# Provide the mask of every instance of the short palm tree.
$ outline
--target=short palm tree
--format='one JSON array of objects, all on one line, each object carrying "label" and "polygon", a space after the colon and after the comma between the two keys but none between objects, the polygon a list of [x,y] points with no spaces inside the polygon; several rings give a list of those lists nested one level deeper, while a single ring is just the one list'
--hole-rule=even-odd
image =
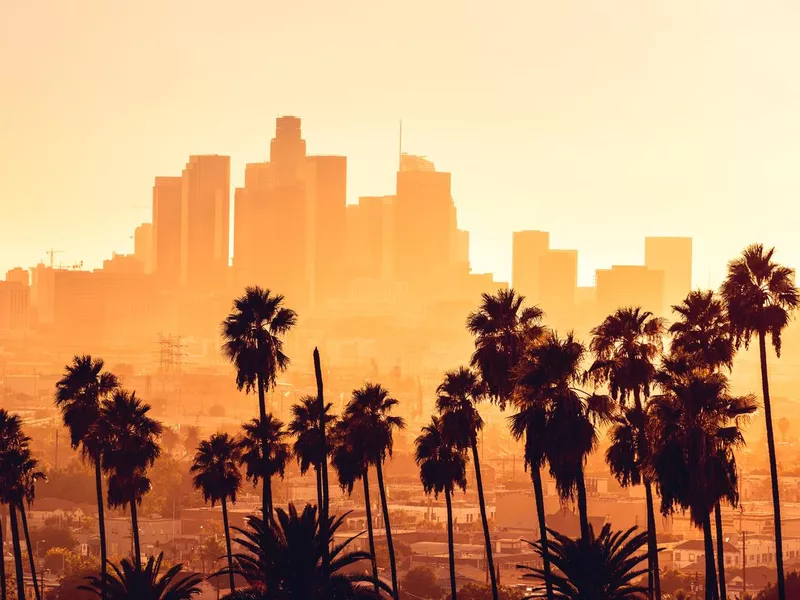
[{"label": "short palm tree", "polygon": [[101,577],[106,575],[107,548],[105,531],[103,491],[102,487],[101,442],[93,435],[94,427],[99,417],[101,405],[119,385],[117,377],[112,373],[104,369],[104,361],[87,355],[76,355],[71,364],[66,366],[64,374],[56,384],[55,404],[60,409],[63,421],[70,433],[70,442],[74,449],[80,448],[83,458],[92,464],[95,472],[95,481],[100,547]]},{"label": "short palm tree", "polygon": [[[255,487],[261,479],[267,500],[268,518],[271,518],[273,508],[272,495],[272,478],[278,474],[283,479],[290,452],[289,445],[284,441],[287,435],[282,422],[270,413],[262,424],[261,419],[255,418],[242,425],[242,434],[238,441],[240,454],[239,459],[240,464],[245,467],[246,477]],[[264,446],[267,450],[266,460],[263,457]]]},{"label": "short palm tree", "polygon": [[179,577],[183,568],[181,564],[175,565],[162,574],[161,569],[163,552],[157,557],[149,557],[144,567],[127,559],[122,559],[119,566],[112,564],[112,572],[107,579],[89,577],[89,585],[79,587],[108,600],[190,600],[201,593],[202,576],[194,575],[186,575]]},{"label": "short palm tree", "polygon": [[117,389],[111,398],[103,404],[93,433],[101,443],[102,468],[110,474],[108,499],[111,506],[130,506],[135,563],[140,564],[141,554],[137,514],[137,506],[151,486],[145,473],[160,455],[159,437],[162,430],[162,424],[148,416],[151,407],[136,397],[135,393]]},{"label": "short palm tree", "polygon": [[543,329],[541,324],[543,313],[537,306],[523,307],[524,297],[518,294],[512,289],[505,290],[501,289],[495,294],[483,294],[480,307],[468,316],[467,329],[475,338],[475,348],[469,365],[477,370],[486,386],[488,394],[502,407],[511,399],[514,387],[511,375],[527,344],[541,336]]},{"label": "short palm tree", "polygon": [[[595,382],[607,384],[611,397],[619,402],[623,409],[632,397],[636,412],[645,413],[644,402],[649,396],[656,372],[656,360],[663,351],[664,321],[639,307],[625,307],[617,310],[592,331],[590,349],[596,358],[588,372]],[[645,485],[648,527],[649,580],[651,589],[657,600],[661,599],[655,515],[651,481],[645,474],[643,481]],[[636,441],[638,450],[646,448],[645,434],[643,430],[636,433],[641,438]]]},{"label": "short palm tree", "polygon": [[[324,496],[322,476],[322,463],[327,460],[331,447],[327,440],[323,440],[320,429],[320,413],[319,404],[316,397],[310,396],[304,396],[298,403],[293,405],[291,410],[293,417],[288,426],[288,432],[295,437],[293,452],[303,476],[312,466],[315,470],[317,486],[317,505],[321,511],[324,504]],[[324,410],[324,416],[327,430],[334,426],[337,418],[331,414],[332,404],[327,403]]]},{"label": "short palm tree", "polygon": [[728,263],[728,274],[720,289],[736,347],[747,346],[754,336],[758,336],[762,384],[773,499],[778,591],[780,600],[786,600],[783,566],[782,539],[779,487],[769,386],[766,336],[770,335],[776,355],[780,356],[782,331],[788,324],[791,314],[800,304],[800,295],[794,283],[794,271],[773,261],[774,249],[766,250],[762,244],[753,244],[745,249],[741,256]]},{"label": "short palm tree", "polygon": [[423,427],[415,442],[415,460],[420,468],[420,479],[427,494],[433,492],[436,499],[440,493],[444,493],[446,502],[451,594],[452,600],[456,599],[455,561],[453,539],[452,495],[456,487],[466,490],[466,468],[467,458],[465,452],[447,439],[447,435],[441,419],[434,416],[429,424]]},{"label": "short palm tree", "polygon": [[478,448],[478,433],[483,427],[483,421],[477,409],[477,403],[483,398],[485,389],[474,372],[462,366],[457,370],[447,372],[443,381],[437,389],[437,409],[440,413],[443,425],[449,439],[461,449],[471,449],[483,529],[487,564],[490,576],[493,600],[498,600],[498,590],[482,481]]},{"label": "short palm tree", "polygon": [[[259,408],[259,418],[265,423],[267,416],[265,394],[276,382],[277,374],[288,367],[289,359],[283,352],[283,338],[297,323],[297,314],[284,306],[284,296],[277,294],[272,294],[270,290],[256,286],[246,288],[244,294],[234,300],[232,311],[222,324],[222,333],[225,340],[223,352],[235,366],[237,374],[236,381],[238,388],[248,392],[256,390],[258,394]],[[262,494],[262,515],[270,514],[265,479]],[[269,449],[263,448],[262,455],[267,457]]]},{"label": "short palm tree", "polygon": [[184,428],[183,445],[185,450],[185,454],[192,456],[196,450],[201,438],[201,429],[197,426],[190,425]]},{"label": "short palm tree", "polygon": [[[597,536],[591,526],[588,536],[574,540],[550,529],[550,543],[544,548],[540,542],[528,542],[540,556],[549,554],[549,562],[557,568],[557,574],[551,575],[545,573],[542,569],[525,566],[517,567],[527,572],[522,576],[545,581],[551,578],[556,598],[563,600],[645,600],[648,596],[648,589],[635,585],[635,581],[648,570],[638,567],[647,560],[647,553],[643,550],[648,540],[646,531],[635,535],[635,527],[625,531],[611,531],[611,524],[605,524]],[[525,598],[541,597],[541,591]]]},{"label": "short palm tree", "polygon": [[389,391],[379,384],[368,383],[353,392],[352,397],[345,409],[344,416],[351,421],[354,432],[362,441],[367,464],[375,467],[381,503],[383,522],[386,534],[394,596],[398,598],[397,570],[385,484],[383,465],[386,458],[392,456],[394,431],[405,429],[405,419],[390,414],[398,406],[398,401],[390,395]]},{"label": "short palm tree", "polygon": [[[348,552],[347,548],[358,535],[353,536],[338,545],[333,543],[335,534],[346,516],[330,518],[327,528],[320,527],[316,507],[308,504],[300,514],[291,503],[288,512],[278,508],[274,519],[267,521],[254,517],[249,520],[246,529],[235,529],[239,534],[235,541],[245,551],[234,555],[234,572],[246,579],[252,588],[251,592],[242,592],[241,597],[262,600],[295,600],[318,598],[333,600],[371,600],[382,597],[374,592],[376,581],[365,572],[353,572],[354,566],[361,561],[371,559],[370,554],[365,552]],[[327,562],[323,557],[325,548],[331,548]],[[381,582],[377,582],[380,589],[389,589]],[[323,529],[329,533],[320,535]]]},{"label": "short palm tree", "polygon": [[202,441],[198,447],[190,472],[194,474],[193,481],[194,487],[200,490],[206,502],[211,502],[212,508],[217,502],[221,502],[231,590],[235,590],[235,586],[232,568],[232,557],[231,540],[228,519],[227,504],[229,500],[235,503],[237,493],[241,486],[241,475],[238,469],[238,463],[241,457],[240,447],[232,437],[225,433],[213,434],[208,440]]}]

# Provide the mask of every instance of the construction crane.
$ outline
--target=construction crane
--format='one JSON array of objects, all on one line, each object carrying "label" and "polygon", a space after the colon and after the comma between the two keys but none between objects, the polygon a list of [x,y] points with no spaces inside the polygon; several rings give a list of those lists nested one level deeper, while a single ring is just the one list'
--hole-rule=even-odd
[{"label": "construction crane", "polygon": [[49,257],[49,264],[50,268],[54,268],[54,255],[57,254],[63,253],[63,251],[57,250],[55,250],[51,248],[50,250],[46,251],[46,255],[50,256]]}]

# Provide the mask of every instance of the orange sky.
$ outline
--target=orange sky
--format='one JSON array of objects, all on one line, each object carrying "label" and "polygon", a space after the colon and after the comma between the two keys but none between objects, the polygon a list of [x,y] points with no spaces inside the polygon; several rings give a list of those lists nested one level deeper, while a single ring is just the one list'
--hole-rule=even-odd
[{"label": "orange sky", "polygon": [[397,155],[397,119],[403,118],[406,151],[427,155],[440,170],[451,170],[460,226],[471,230],[473,268],[509,278],[512,229],[551,229],[554,246],[579,248],[581,284],[591,284],[594,268],[643,260],[643,236],[651,233],[695,236],[695,284],[717,283],[727,260],[752,240],[778,245],[780,261],[800,266],[797,199],[800,193],[800,5],[795,1],[499,1],[443,0],[239,1],[165,0],[8,2],[0,6],[0,269],[37,262],[51,246],[65,252],[56,259],[96,266],[113,251],[131,251],[133,226],[149,219],[153,176],[178,174],[190,153],[223,153],[232,155],[232,182],[242,183],[245,163],[266,159],[277,114],[301,115],[309,152],[348,155],[348,199],[393,192]]}]

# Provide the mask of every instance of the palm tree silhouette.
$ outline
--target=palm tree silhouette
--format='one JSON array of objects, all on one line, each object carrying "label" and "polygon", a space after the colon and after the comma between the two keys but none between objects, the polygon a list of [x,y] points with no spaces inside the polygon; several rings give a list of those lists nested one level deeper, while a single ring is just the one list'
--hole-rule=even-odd
[{"label": "palm tree silhouette", "polygon": [[467,319],[467,329],[475,338],[475,348],[469,365],[477,370],[486,386],[488,394],[503,408],[512,397],[514,385],[511,375],[527,344],[541,336],[544,330],[541,324],[543,313],[538,307],[523,307],[524,297],[518,294],[512,289],[506,290],[501,289],[495,294],[483,294],[481,304],[478,309],[470,314]]},{"label": "palm tree silhouette", "polygon": [[199,445],[190,470],[194,475],[193,484],[196,489],[200,490],[206,502],[211,502],[212,508],[217,502],[221,502],[231,590],[235,592],[235,586],[233,572],[231,541],[228,518],[227,505],[228,500],[235,503],[237,493],[241,486],[241,476],[237,464],[241,458],[240,447],[232,437],[224,433],[213,434],[208,440],[202,441]]},{"label": "palm tree silhouette", "polygon": [[161,575],[161,568],[163,557],[163,552],[157,557],[149,557],[144,567],[127,559],[122,559],[119,568],[112,563],[112,575],[106,579],[99,579],[95,577],[89,577],[89,584],[78,588],[112,600],[144,599],[149,600],[188,600],[201,593],[202,576],[188,575],[178,578],[183,568],[182,564],[174,565]]},{"label": "palm tree silhouette", "polygon": [[735,506],[738,501],[738,479],[734,450],[745,442],[736,422],[737,418],[751,413],[757,408],[753,397],[733,397],[729,395],[727,378],[719,372],[711,372],[704,366],[693,362],[691,357],[684,355],[665,357],[658,381],[664,392],[651,399],[653,448],[650,465],[661,496],[661,512],[666,515],[678,509],[688,510],[691,522],[703,529],[705,542],[706,574],[706,597],[712,599],[718,595],[710,514],[722,498]]},{"label": "palm tree silhouette", "polygon": [[[246,477],[256,487],[261,479],[268,501],[267,506],[268,518],[271,518],[273,509],[271,480],[276,475],[284,477],[285,467],[290,455],[290,450],[288,445],[284,440],[287,435],[282,422],[270,413],[262,424],[261,419],[255,418],[242,425],[242,434],[238,441],[240,455],[238,459],[240,464],[245,467]],[[267,451],[266,459],[263,458],[263,450],[266,445]]]},{"label": "palm tree silhouette", "polygon": [[101,441],[102,466],[104,471],[110,474],[108,496],[109,506],[130,506],[135,563],[141,566],[141,553],[137,513],[136,508],[151,485],[145,471],[154,464],[161,451],[158,440],[163,428],[160,423],[148,416],[151,407],[136,397],[135,393],[117,389],[101,408],[100,415],[94,427],[96,439]]},{"label": "palm tree silhouette", "polygon": [[201,433],[200,427],[191,425],[185,427],[183,443],[186,455],[191,455],[195,452],[198,445],[200,443]]},{"label": "palm tree silhouette", "polygon": [[429,424],[422,428],[422,433],[415,439],[415,460],[420,468],[420,478],[426,495],[432,492],[437,499],[440,492],[445,494],[446,503],[451,595],[452,600],[456,600],[456,580],[453,535],[452,496],[455,487],[466,490],[466,468],[467,458],[464,451],[449,441],[441,419],[434,416]]},{"label": "palm tree silhouette", "polygon": [[41,595],[36,575],[36,571],[31,539],[29,531],[25,505],[31,506],[35,497],[35,486],[37,480],[46,480],[46,476],[42,471],[38,471],[38,461],[28,454],[27,458],[24,463],[21,474],[20,487],[21,497],[18,504],[20,513],[21,520],[26,541],[26,548],[28,556],[30,569],[35,596],[37,600],[41,600]]},{"label": "palm tree silhouette", "polygon": [[800,302],[800,296],[794,284],[794,271],[772,261],[774,249],[766,250],[762,244],[754,244],[747,247],[740,256],[729,263],[727,276],[721,287],[720,293],[724,301],[735,345],[748,347],[753,336],[758,336],[762,384],[773,500],[776,552],[778,595],[780,600],[786,600],[783,564],[781,518],[778,476],[769,388],[766,337],[769,333],[777,356],[780,356],[782,331],[787,326],[791,314]]},{"label": "palm tree silhouette", "polygon": [[[590,349],[596,358],[588,372],[595,382],[607,384],[611,397],[624,407],[632,396],[635,410],[644,415],[644,400],[650,396],[650,389],[656,373],[655,361],[663,349],[664,321],[639,307],[625,307],[619,309],[592,330]],[[650,582],[649,587],[657,600],[661,598],[655,515],[651,481],[645,472],[643,479],[646,494],[649,567],[648,578]],[[645,448],[647,442],[640,438],[637,442],[638,451]],[[636,433],[642,438],[646,434],[643,430]]]},{"label": "palm tree silhouette", "polygon": [[[319,404],[316,397],[310,396],[304,396],[298,403],[293,405],[291,410],[293,417],[288,426],[288,432],[295,437],[293,451],[303,476],[311,466],[315,469],[317,488],[317,505],[321,511],[324,504],[323,497],[323,486],[321,465],[331,451],[331,447],[327,440],[323,441],[320,429],[320,417]],[[331,414],[332,404],[327,402],[324,411],[325,424],[328,431],[336,423],[336,417]]]},{"label": "palm tree silhouette", "polygon": [[[246,288],[244,294],[234,300],[232,311],[222,324],[222,333],[225,340],[223,352],[235,366],[237,373],[236,382],[239,390],[258,391],[260,422],[266,422],[267,416],[265,394],[276,382],[277,374],[288,367],[289,359],[283,352],[283,338],[296,324],[297,316],[294,311],[283,306],[284,296],[277,294],[272,294],[270,290],[256,286]],[[270,502],[266,488],[267,480],[264,480],[262,494],[262,514],[267,518]],[[269,453],[266,447],[262,449],[262,456],[266,457]]]},{"label": "palm tree silhouette", "polygon": [[[620,531],[612,532],[610,524],[605,524],[597,537],[590,525],[589,535],[575,540],[550,529],[550,542],[546,547],[539,542],[528,542],[540,556],[548,554],[549,561],[557,568],[558,575],[552,576],[557,598],[565,600],[581,600],[591,598],[607,600],[643,600],[649,591],[633,582],[647,571],[637,567],[648,558],[646,553],[639,553],[647,543],[647,531],[634,535],[635,527],[624,532]],[[519,569],[527,571],[523,576],[547,582],[552,577],[541,569],[520,565]],[[540,591],[524,598],[537,598]]]},{"label": "palm tree silhouette", "polygon": [[405,429],[405,422],[403,417],[389,415],[397,406],[399,402],[390,396],[389,391],[379,384],[367,383],[361,388],[354,390],[351,399],[345,409],[344,416],[350,419],[354,432],[362,441],[367,465],[375,466],[379,489],[384,526],[386,534],[392,579],[392,588],[396,600],[399,593],[396,563],[383,471],[383,464],[386,458],[392,455],[394,431]]},{"label": "palm tree silhouette", "polygon": [[112,373],[104,369],[104,361],[87,355],[76,355],[71,364],[66,366],[64,374],[56,384],[55,405],[60,409],[63,421],[70,433],[70,441],[73,449],[80,448],[82,457],[93,465],[95,476],[96,499],[98,511],[98,525],[100,544],[101,577],[105,577],[107,570],[107,547],[105,531],[103,490],[102,485],[101,450],[102,442],[93,435],[94,427],[99,417],[101,405],[119,385],[117,377]]},{"label": "palm tree silhouette", "polygon": [[485,389],[474,372],[461,366],[458,370],[446,372],[444,380],[437,388],[437,409],[440,413],[444,429],[449,439],[461,449],[471,449],[484,536],[487,565],[490,576],[493,600],[498,600],[498,591],[494,566],[493,555],[482,481],[478,448],[478,432],[482,429],[484,424],[476,405],[484,397]]},{"label": "palm tree silhouette", "polygon": [[[247,529],[234,528],[240,534],[235,542],[246,551],[234,555],[234,571],[246,579],[253,589],[230,598],[246,598],[254,600],[317,598],[333,600],[372,600],[382,597],[373,590],[376,582],[368,573],[353,572],[353,567],[361,561],[371,559],[370,554],[358,551],[348,552],[347,548],[360,534],[351,537],[339,544],[334,544],[334,536],[347,515],[336,518],[331,517],[327,527],[320,527],[316,506],[307,505],[300,514],[293,504],[289,504],[288,512],[280,508],[276,509],[275,518],[266,522],[256,517],[249,518]],[[325,548],[331,548],[327,562],[323,557]],[[379,588],[389,590],[385,584],[378,582]]]}]

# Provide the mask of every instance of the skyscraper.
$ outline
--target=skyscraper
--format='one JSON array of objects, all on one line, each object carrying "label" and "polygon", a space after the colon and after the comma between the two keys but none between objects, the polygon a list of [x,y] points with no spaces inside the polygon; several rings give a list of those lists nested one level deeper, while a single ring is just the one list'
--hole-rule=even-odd
[{"label": "skyscraper", "polygon": [[531,230],[515,231],[512,236],[512,285],[516,291],[526,297],[529,304],[540,303],[541,295],[539,287],[539,259],[549,251],[550,237],[549,232]]},{"label": "skyscraper", "polygon": [[692,237],[646,237],[645,242],[645,265],[650,269],[664,271],[664,304],[665,316],[670,316],[672,306],[680,303],[692,289]]},{"label": "skyscraper", "polygon": [[152,272],[153,232],[153,227],[151,223],[143,223],[135,229],[134,236],[134,256],[142,265],[144,272],[148,273]]},{"label": "skyscraper", "polygon": [[616,265],[608,269],[600,269],[596,271],[596,285],[597,305],[602,318],[625,306],[637,306],[658,316],[662,316],[664,308],[664,271],[650,269],[645,266],[635,265]]},{"label": "skyscraper", "polygon": [[227,271],[229,258],[230,157],[217,155],[191,156],[183,172],[181,203],[181,282],[189,290],[200,292],[211,292],[217,290],[227,282]]},{"label": "skyscraper", "polygon": [[182,177],[156,177],[153,189],[153,254],[152,259],[154,271],[158,285],[163,289],[173,289],[179,286],[181,273],[181,243]]},{"label": "skyscraper", "polygon": [[393,227],[392,223],[394,196],[384,196],[380,197],[360,197],[358,204],[346,206],[346,222],[348,279],[362,278],[386,281],[391,280],[392,268],[392,243]]},{"label": "skyscraper", "polygon": [[[577,284],[578,254],[577,250],[550,249],[539,257],[538,268],[537,298],[534,302],[544,310],[546,321],[552,326],[560,328],[570,327],[573,321],[576,298]],[[528,304],[533,303],[532,297]]]}]

